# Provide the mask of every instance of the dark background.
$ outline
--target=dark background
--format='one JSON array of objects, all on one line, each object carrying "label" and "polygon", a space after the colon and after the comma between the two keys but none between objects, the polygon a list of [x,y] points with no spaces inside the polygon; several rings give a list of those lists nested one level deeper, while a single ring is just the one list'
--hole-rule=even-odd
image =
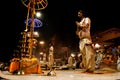
[{"label": "dark background", "polygon": [[[76,27],[75,22],[78,18],[77,17],[77,11],[80,9],[84,10],[91,19],[92,23],[91,28],[91,34],[94,34],[111,28],[114,27],[120,28],[120,23],[119,21],[120,17],[119,13],[120,14],[119,8],[120,6],[118,0],[107,0],[105,3],[105,0],[48,0],[48,6],[43,10],[41,10],[43,16],[40,20],[44,23],[44,27],[39,31],[44,34],[43,38],[49,40],[53,35],[57,35],[61,40],[61,41],[66,42],[70,41],[69,43],[74,46],[74,45],[78,39],[76,35],[75,36]],[[17,45],[18,39],[20,32],[24,30],[25,28],[24,20],[26,19],[27,13],[27,7],[26,7],[22,4],[21,0],[5,0],[7,1],[3,1],[1,7],[1,20],[0,43],[1,41],[0,48],[0,59],[1,61],[5,61],[9,60],[10,56],[14,53],[14,50]]]}]

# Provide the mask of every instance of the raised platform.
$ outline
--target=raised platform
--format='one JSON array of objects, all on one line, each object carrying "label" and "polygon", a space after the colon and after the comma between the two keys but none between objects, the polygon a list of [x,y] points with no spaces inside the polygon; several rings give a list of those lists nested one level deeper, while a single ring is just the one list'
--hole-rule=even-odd
[{"label": "raised platform", "polygon": [[19,70],[24,71],[25,74],[30,74],[34,73],[37,74],[41,74],[42,72],[41,67],[39,62],[40,61],[36,59],[38,58],[30,58],[32,59],[28,58],[22,58],[21,60],[18,58],[13,58],[11,61],[9,71],[10,73],[14,73],[18,71]]},{"label": "raised platform", "polygon": [[[42,74],[33,74],[19,75],[13,75],[7,71],[0,71],[0,76],[6,79],[7,80],[7,79],[10,80],[22,80],[20,79],[25,80],[120,80],[120,72],[116,72],[112,70],[108,69],[104,69],[99,71],[95,71],[97,72],[94,74],[82,73],[82,70],[81,69],[77,69],[75,70],[57,70],[55,71],[57,75],[55,76],[49,76],[45,75],[50,71],[48,70],[49,71],[44,71],[44,75]],[[98,72],[104,73],[102,74],[95,74]]]}]

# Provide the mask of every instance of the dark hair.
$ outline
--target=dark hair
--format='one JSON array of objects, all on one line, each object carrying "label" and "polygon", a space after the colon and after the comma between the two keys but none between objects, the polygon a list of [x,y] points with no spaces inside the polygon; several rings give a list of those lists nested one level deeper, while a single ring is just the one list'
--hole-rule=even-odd
[{"label": "dark hair", "polygon": [[77,11],[83,13],[85,12],[82,10]]},{"label": "dark hair", "polygon": [[86,15],[85,11],[81,10],[79,10],[77,11],[83,14],[83,16],[87,16]]}]

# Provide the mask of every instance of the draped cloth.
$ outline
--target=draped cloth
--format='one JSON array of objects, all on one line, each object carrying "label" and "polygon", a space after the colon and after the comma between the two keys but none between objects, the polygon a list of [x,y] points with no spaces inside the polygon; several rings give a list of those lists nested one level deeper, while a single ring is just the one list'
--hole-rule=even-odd
[{"label": "draped cloth", "polygon": [[[38,60],[36,59],[38,58],[31,58],[33,59],[26,58],[22,58],[22,63],[21,61],[22,69],[23,71],[24,69],[25,74],[30,74],[34,73],[38,74],[42,74],[42,71],[41,66]],[[13,73],[14,71],[19,70],[20,66],[20,59],[18,58],[13,58],[11,61],[9,69],[9,72]]]},{"label": "draped cloth", "polygon": [[95,67],[95,60],[94,49],[93,49],[91,40],[87,38],[83,38],[85,39],[81,39],[79,43],[80,53],[82,53],[82,62],[85,69],[90,71],[94,71]]}]

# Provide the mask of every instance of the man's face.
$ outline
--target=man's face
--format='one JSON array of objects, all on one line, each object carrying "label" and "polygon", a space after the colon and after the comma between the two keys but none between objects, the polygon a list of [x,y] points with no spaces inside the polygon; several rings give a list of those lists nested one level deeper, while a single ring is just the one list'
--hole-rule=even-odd
[{"label": "man's face", "polygon": [[78,12],[78,17],[80,17],[81,18],[83,14],[80,12]]}]

